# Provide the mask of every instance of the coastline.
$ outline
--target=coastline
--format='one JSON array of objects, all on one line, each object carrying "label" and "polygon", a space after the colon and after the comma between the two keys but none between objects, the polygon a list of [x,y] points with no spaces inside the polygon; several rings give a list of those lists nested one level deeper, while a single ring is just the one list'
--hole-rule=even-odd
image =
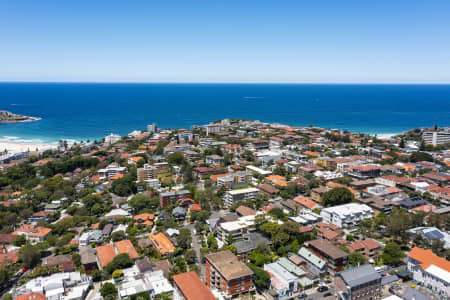
[{"label": "coastline", "polygon": [[54,144],[37,143],[17,142],[8,142],[0,141],[0,151],[4,151],[5,150],[15,152],[34,151],[40,152],[41,151],[56,149],[58,145]]},{"label": "coastline", "polygon": [[[37,148],[39,152],[42,151],[54,149],[57,149],[59,140],[45,142],[39,139],[28,139],[17,137],[8,137],[4,136],[4,140],[0,138],[0,151],[8,150],[9,151],[18,151],[16,152],[25,151],[36,151]],[[374,136],[376,135],[379,139],[388,139],[402,133],[366,133],[367,135]],[[69,145],[84,139],[79,140],[67,139]]]}]

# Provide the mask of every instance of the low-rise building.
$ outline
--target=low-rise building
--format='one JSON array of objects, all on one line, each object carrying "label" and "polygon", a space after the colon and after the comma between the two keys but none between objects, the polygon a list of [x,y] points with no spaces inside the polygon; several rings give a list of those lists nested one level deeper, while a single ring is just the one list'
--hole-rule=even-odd
[{"label": "low-rise building", "polygon": [[168,237],[163,233],[161,231],[160,233],[154,234],[150,234],[149,239],[150,239],[152,243],[154,248],[162,255],[167,255],[174,252],[175,251],[175,247]]},{"label": "low-rise building", "polygon": [[379,255],[382,249],[382,246],[376,241],[372,239],[366,239],[364,240],[358,240],[351,243],[350,243],[348,247],[350,251],[355,252],[357,252],[362,254],[367,258],[365,259],[371,260],[372,258],[373,262]]},{"label": "low-rise building", "polygon": [[340,300],[372,300],[381,299],[382,295],[381,286],[381,275],[369,264],[363,265],[345,270],[338,273],[335,278],[335,286]]},{"label": "low-rise building", "polygon": [[195,271],[191,271],[185,273],[174,275],[173,277],[175,288],[174,296],[174,300],[217,300],[211,292],[201,280]]},{"label": "low-rise building", "polygon": [[299,257],[305,261],[308,271],[317,276],[324,275],[327,273],[328,266],[325,260],[316,255],[311,251],[304,247],[302,247],[298,252]]}]

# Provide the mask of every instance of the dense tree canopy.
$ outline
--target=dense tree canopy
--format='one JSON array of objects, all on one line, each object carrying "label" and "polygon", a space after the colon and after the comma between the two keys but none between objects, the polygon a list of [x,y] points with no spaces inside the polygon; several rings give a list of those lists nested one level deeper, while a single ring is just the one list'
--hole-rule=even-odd
[{"label": "dense tree canopy", "polygon": [[332,189],[324,194],[322,202],[325,207],[335,206],[352,202],[354,200],[354,196],[350,191],[349,189],[342,187],[338,187]]}]

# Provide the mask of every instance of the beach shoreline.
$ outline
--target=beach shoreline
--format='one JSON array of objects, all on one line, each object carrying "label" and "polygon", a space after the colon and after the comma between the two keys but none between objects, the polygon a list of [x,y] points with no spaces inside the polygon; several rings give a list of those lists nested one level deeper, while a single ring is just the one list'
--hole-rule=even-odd
[{"label": "beach shoreline", "polygon": [[0,151],[2,151],[6,150],[12,152],[21,152],[30,151],[34,152],[35,151],[39,152],[47,150],[53,150],[58,148],[57,144],[43,143],[37,143],[15,142],[8,142],[0,141]]}]

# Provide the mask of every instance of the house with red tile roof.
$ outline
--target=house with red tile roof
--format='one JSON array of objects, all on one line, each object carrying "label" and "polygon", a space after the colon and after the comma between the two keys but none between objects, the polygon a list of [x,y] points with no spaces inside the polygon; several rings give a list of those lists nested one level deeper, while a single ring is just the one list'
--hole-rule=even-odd
[{"label": "house with red tile roof", "polygon": [[15,298],[14,300],[46,300],[46,296],[43,294],[34,292],[30,292],[32,293],[23,294]]},{"label": "house with red tile roof", "polygon": [[153,226],[154,224],[154,214],[150,213],[145,213],[134,216],[133,218],[135,221],[135,225],[141,224],[147,226]]},{"label": "house with red tile roof", "polygon": [[294,201],[304,208],[306,208],[312,210],[317,208],[321,208],[323,207],[316,202],[304,196],[298,196],[292,199]]},{"label": "house with red tile roof", "polygon": [[182,299],[189,300],[215,300],[216,298],[201,280],[195,271],[185,272],[187,273],[178,274],[173,276],[176,292]]},{"label": "house with red tile roof", "polygon": [[175,251],[175,247],[171,241],[169,239],[164,233],[160,232],[161,233],[154,234],[150,234],[149,238],[153,245],[156,250],[162,255],[167,255],[174,252]]},{"label": "house with red tile roof", "polygon": [[139,258],[139,254],[137,252],[135,248],[130,240],[124,240],[116,242],[115,241],[114,245],[117,254],[124,254],[124,253],[128,254],[131,259],[135,259]]},{"label": "house with red tile roof", "polygon": [[108,245],[98,246],[96,247],[97,257],[97,262],[100,269],[102,269],[106,267],[109,263],[113,261],[114,257],[116,256],[116,252],[113,245],[111,244],[106,244]]},{"label": "house with red tile roof", "polygon": [[24,224],[20,227],[14,232],[11,234],[20,235],[25,235],[27,239],[31,241],[32,242],[42,242],[51,234],[52,230],[49,228],[38,226]]},{"label": "house with red tile roof", "polygon": [[351,242],[348,246],[349,250],[353,252],[357,252],[362,254],[368,259],[374,259],[378,257],[382,249],[382,246],[376,241],[372,239],[366,239],[364,240],[359,240]]}]

